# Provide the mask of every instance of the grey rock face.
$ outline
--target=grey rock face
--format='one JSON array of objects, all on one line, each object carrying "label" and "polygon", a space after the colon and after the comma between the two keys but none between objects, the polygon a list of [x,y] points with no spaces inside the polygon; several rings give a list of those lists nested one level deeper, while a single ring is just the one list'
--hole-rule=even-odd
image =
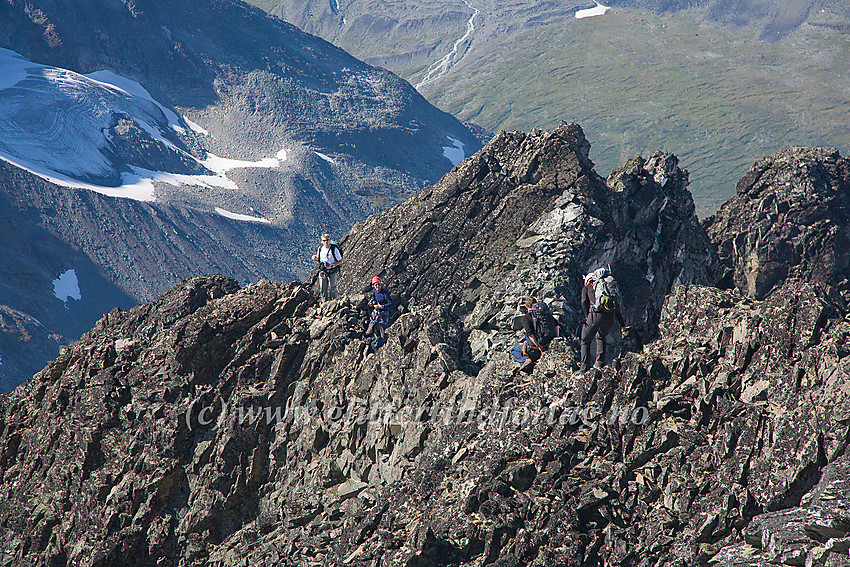
[{"label": "grey rock face", "polygon": [[[474,316],[488,300],[503,308],[496,276],[479,280],[489,288],[468,312],[460,299],[467,290],[447,275],[439,225],[425,216],[429,203],[463,236],[454,254],[513,262],[521,256],[542,273],[557,273],[532,252],[564,225],[564,239],[574,238],[570,222],[600,220],[575,249],[581,254],[614,248],[636,256],[643,231],[661,235],[647,249],[680,251],[681,267],[653,264],[654,281],[623,287],[626,295],[642,290],[645,309],[651,308],[655,282],[707,273],[686,258],[707,259],[695,220],[674,157],[661,154],[631,162],[606,185],[590,170],[579,128],[566,124],[553,133],[505,134],[481,152],[476,166],[461,167],[428,193],[359,225],[344,242],[349,293],[380,264],[403,269],[384,274],[406,305],[390,327],[388,343],[375,353],[359,341],[365,297],[352,292],[322,306],[306,286],[262,281],[240,289],[234,280],[218,276],[187,279],[151,304],[112,312],[32,380],[0,399],[0,543],[14,564],[135,565],[431,565],[683,565],[818,561],[836,565],[846,551],[845,458],[850,400],[846,394],[850,329],[844,309],[815,282],[791,280],[763,300],[704,285],[676,285],[655,316],[658,338],[600,370],[576,375],[576,353],[568,337],[557,338],[530,374],[520,374],[506,353],[494,348],[484,360],[471,360],[472,330],[508,337],[510,332]],[[482,224],[477,233],[469,223],[467,191],[487,203],[488,189],[500,198],[474,215]],[[418,242],[437,266],[402,261],[399,251]],[[397,239],[371,246],[363,229],[381,221]],[[432,222],[432,241],[415,236],[417,227]],[[530,210],[503,207],[523,195]]]},{"label": "grey rock face", "polygon": [[403,204],[356,225],[341,244],[352,251],[343,266],[340,286],[347,291],[361,291],[375,274],[382,276],[393,291],[412,303],[429,303],[463,318],[466,328],[489,332],[512,331],[512,322],[524,297],[533,295],[554,303],[562,315],[565,329],[572,332],[578,324],[581,312],[579,300],[584,274],[608,263],[626,292],[626,317],[647,339],[653,336],[664,297],[675,284],[709,283],[716,255],[695,216],[692,198],[687,190],[687,173],[678,168],[676,156],[658,153],[645,160],[639,157],[611,174],[607,183],[593,171],[588,155],[589,145],[578,125],[564,124],[553,132],[501,133],[472,159],[466,161],[433,186]]},{"label": "grey rock face", "polygon": [[703,224],[720,251],[722,269],[721,280],[724,285],[733,285],[750,297],[763,298],[776,288],[791,280],[815,282],[830,288],[846,305],[850,297],[850,170],[847,160],[834,149],[815,148],[783,151],[757,162],[738,184],[737,194]]}]

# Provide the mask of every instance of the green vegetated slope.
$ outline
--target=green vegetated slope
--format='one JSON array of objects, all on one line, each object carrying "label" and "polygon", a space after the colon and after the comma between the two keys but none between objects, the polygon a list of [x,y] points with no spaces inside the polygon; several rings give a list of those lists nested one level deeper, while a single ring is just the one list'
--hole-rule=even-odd
[{"label": "green vegetated slope", "polygon": [[580,122],[593,146],[590,157],[606,172],[630,157],[660,149],[677,153],[691,174],[692,188],[700,216],[708,215],[733,194],[735,183],[756,159],[789,146],[830,145],[845,151],[850,147],[850,77],[848,73],[850,37],[832,29],[805,25],[786,38],[772,43],[756,40],[756,31],[734,31],[711,25],[697,25],[685,14],[676,15],[616,10],[603,16],[548,26],[510,36],[508,43],[492,45],[489,58],[479,53],[460,62],[447,79],[425,89],[426,97],[458,118],[473,121],[492,130],[548,128],[565,119]]},{"label": "green vegetated slope", "polygon": [[[459,47],[463,57],[440,79],[420,88],[429,101],[463,120],[471,120],[492,131],[555,127],[562,119],[580,122],[593,146],[591,156],[603,174],[638,154],[648,155],[659,149],[677,153],[689,171],[699,214],[706,217],[734,193],[734,184],[754,161],[776,151],[802,145],[834,146],[847,152],[850,138],[850,81],[847,31],[850,17],[846,7],[823,0],[816,3],[753,0],[732,6],[722,3],[696,3],[693,10],[659,12],[640,9],[640,0],[631,8],[618,1],[604,16],[575,20],[577,5],[473,0],[467,3],[424,1],[404,4],[375,0],[365,3],[276,0],[273,12],[345,48],[360,59],[387,68],[416,84],[429,66],[445,55],[464,33],[469,15],[477,8],[473,35]],[[652,10],[678,9],[679,5],[660,4]]]},{"label": "green vegetated slope", "polygon": [[247,3],[257,7],[267,12],[272,13],[278,4],[278,0],[251,0]]}]

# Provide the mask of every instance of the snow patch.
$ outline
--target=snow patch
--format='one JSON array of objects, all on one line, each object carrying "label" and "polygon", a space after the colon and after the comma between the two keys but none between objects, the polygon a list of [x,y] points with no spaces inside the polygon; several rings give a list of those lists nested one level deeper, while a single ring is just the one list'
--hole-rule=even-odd
[{"label": "snow patch", "polygon": [[67,304],[68,299],[72,298],[79,301],[81,297],[78,280],[74,269],[69,269],[63,273],[56,279],[52,281],[54,290],[55,297]]},{"label": "snow patch", "polygon": [[315,154],[322,159],[332,164],[336,164],[335,160],[328,156],[324,154],[317,151],[314,151]]},{"label": "snow patch", "polygon": [[220,215],[227,218],[234,220],[238,220],[243,221],[265,223],[270,223],[269,219],[247,215],[235,213],[219,207],[215,207],[215,211]]},{"label": "snow patch", "polygon": [[110,197],[127,198],[139,201],[151,202],[155,200],[155,190],[151,180],[143,178],[137,174],[122,172],[121,177],[121,185],[114,187],[97,185],[81,181],[51,170],[42,166],[30,163],[0,151],[0,159],[29,172],[53,184],[69,188],[90,190]]},{"label": "snow patch", "polygon": [[597,0],[595,8],[586,9],[580,10],[575,13],[575,18],[580,19],[602,15],[606,13],[610,8],[602,5]]},{"label": "snow patch", "polygon": [[196,175],[176,174],[168,172],[156,171],[133,167],[133,171],[143,182],[144,180],[162,182],[174,186],[186,185],[204,187],[216,187],[235,190],[238,189],[238,185],[223,175]]},{"label": "snow patch", "polygon": [[443,153],[441,154],[450,161],[454,167],[462,162],[465,158],[464,144],[460,141],[454,138],[446,136],[448,140],[454,144],[451,146],[442,146]]},{"label": "snow patch", "polygon": [[223,174],[232,169],[243,168],[274,168],[280,166],[280,158],[266,158],[262,160],[254,162],[220,157],[208,152],[206,159],[200,162],[205,167],[219,174]]},{"label": "snow patch", "polygon": [[185,116],[183,116],[183,119],[190,129],[196,133],[206,136],[209,136],[209,132],[205,129]]}]

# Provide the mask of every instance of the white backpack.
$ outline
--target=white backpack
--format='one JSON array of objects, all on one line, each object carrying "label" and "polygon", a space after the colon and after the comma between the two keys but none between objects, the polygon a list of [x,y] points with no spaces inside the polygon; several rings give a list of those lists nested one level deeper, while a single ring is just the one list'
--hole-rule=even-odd
[{"label": "white backpack", "polygon": [[594,311],[602,313],[612,313],[617,311],[621,303],[621,296],[618,284],[607,267],[601,268],[591,273],[594,283],[593,289],[594,293]]}]

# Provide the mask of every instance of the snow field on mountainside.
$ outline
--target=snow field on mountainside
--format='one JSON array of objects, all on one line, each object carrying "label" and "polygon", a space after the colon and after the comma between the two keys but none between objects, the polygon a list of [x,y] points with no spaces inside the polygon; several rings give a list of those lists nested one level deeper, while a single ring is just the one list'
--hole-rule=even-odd
[{"label": "snow field on mountainside", "polygon": [[464,144],[460,141],[454,138],[447,136],[447,139],[454,145],[450,146],[443,146],[442,149],[443,150],[442,155],[451,162],[453,166],[456,166],[462,162],[465,158]]},{"label": "snow field on mountainside", "polygon": [[215,211],[220,215],[226,218],[243,221],[250,222],[266,223],[270,223],[269,220],[262,217],[258,217],[247,215],[235,213],[227,210],[220,207],[215,207]]},{"label": "snow field on mountainside", "polygon": [[69,269],[61,274],[58,278],[52,281],[55,297],[67,305],[68,299],[81,300],[81,294],[78,279],[74,269]]},{"label": "snow field on mountainside", "polygon": [[[112,197],[120,197],[143,201],[155,201],[154,182],[181,185],[237,189],[237,184],[226,177],[226,172],[239,168],[278,168],[287,157],[287,149],[282,149],[275,156],[256,161],[237,160],[208,153],[205,159],[197,160],[170,141],[172,130],[182,134],[187,133],[177,114],[155,100],[145,88],[137,82],[107,70],[84,75],[31,62],[13,51],[0,48],[0,158],[57,185],[90,190]],[[108,156],[111,143],[109,129],[115,115],[128,116],[154,139],[174,152],[196,160],[216,175],[192,175],[134,167],[120,173],[120,184],[116,186],[97,184],[93,179],[115,176],[115,168]],[[183,117],[183,123],[195,133],[208,136],[209,132],[200,125]],[[269,222],[265,219],[230,213],[230,218],[255,222]]]},{"label": "snow field on mountainside", "polygon": [[596,1],[596,6],[592,8],[580,10],[575,13],[575,18],[578,19],[588,18],[605,14],[610,8],[603,5]]}]

